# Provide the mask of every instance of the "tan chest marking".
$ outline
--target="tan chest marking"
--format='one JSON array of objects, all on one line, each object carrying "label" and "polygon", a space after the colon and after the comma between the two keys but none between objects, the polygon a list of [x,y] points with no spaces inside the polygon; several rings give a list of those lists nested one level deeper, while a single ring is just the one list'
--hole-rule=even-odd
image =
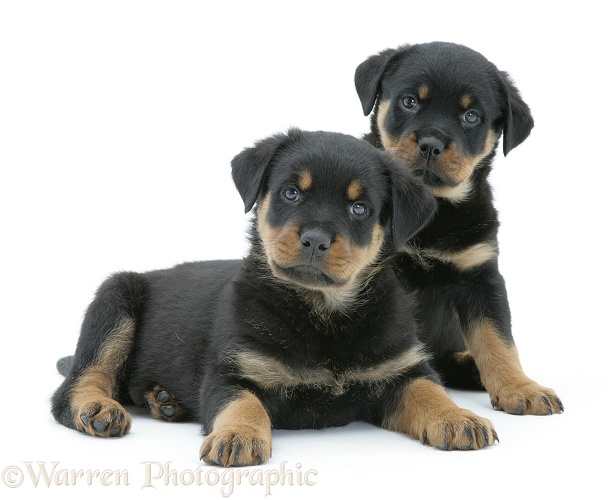
[{"label": "tan chest marking", "polygon": [[468,271],[498,257],[498,249],[496,244],[487,242],[476,244],[458,252],[446,252],[430,249],[418,249],[409,245],[404,248],[406,252],[418,258],[423,267],[427,268],[431,267],[427,259],[432,259],[451,264],[461,271]]},{"label": "tan chest marking", "polygon": [[292,368],[272,357],[248,351],[241,351],[230,355],[230,361],[236,365],[241,376],[250,380],[266,390],[274,391],[287,396],[295,389],[299,387],[314,388],[328,390],[337,395],[343,394],[351,383],[371,384],[378,386],[388,383],[399,377],[407,370],[413,366],[428,359],[421,345],[412,348],[390,359],[369,367],[351,369],[339,374],[334,374],[331,370],[321,367]]}]

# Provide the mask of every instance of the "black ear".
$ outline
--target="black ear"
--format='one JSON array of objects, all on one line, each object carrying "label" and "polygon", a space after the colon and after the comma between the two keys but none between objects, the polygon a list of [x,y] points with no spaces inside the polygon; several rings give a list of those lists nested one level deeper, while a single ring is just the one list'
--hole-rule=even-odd
[{"label": "black ear", "polygon": [[386,167],[390,182],[390,208],[391,212],[390,223],[390,231],[393,245],[397,251],[401,250],[410,238],[421,230],[431,219],[437,210],[437,201],[431,192],[421,180],[409,171],[405,164],[390,157],[386,163]]},{"label": "black ear", "polygon": [[507,73],[499,70],[499,74],[503,88],[504,117],[503,128],[503,151],[505,156],[515,147],[524,141],[529,135],[534,125],[534,122],[529,107],[522,99],[518,90]]},{"label": "black ear", "polygon": [[394,55],[399,51],[395,49],[387,49],[376,55],[370,57],[358,66],[355,72],[355,86],[363,108],[363,112],[365,116],[369,115],[373,108],[378,94],[380,80]]},{"label": "black ear", "polygon": [[275,154],[279,151],[282,146],[288,142],[291,136],[294,137],[301,133],[297,130],[292,130],[285,134],[277,134],[257,142],[253,147],[247,148],[233,158],[231,162],[232,176],[234,183],[244,202],[246,213],[250,211],[256,202],[264,186],[266,177],[266,173],[274,158]]}]

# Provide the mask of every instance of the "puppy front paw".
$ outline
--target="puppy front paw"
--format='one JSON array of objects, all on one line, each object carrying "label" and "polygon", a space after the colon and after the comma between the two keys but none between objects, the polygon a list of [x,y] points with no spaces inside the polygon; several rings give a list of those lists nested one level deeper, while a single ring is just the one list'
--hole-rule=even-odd
[{"label": "puppy front paw", "polygon": [[265,462],[271,457],[272,449],[272,435],[262,431],[253,426],[245,424],[222,428],[215,430],[205,437],[200,449],[200,459],[211,465],[220,465],[225,467],[259,465]]},{"label": "puppy front paw", "polygon": [[458,407],[450,398],[443,387],[439,383],[427,378],[418,378],[407,383],[401,391],[397,406],[384,420],[383,425],[388,429],[404,433],[419,440],[423,443],[444,450],[477,450],[493,444],[499,440],[492,424],[489,420],[478,416],[471,411]]},{"label": "puppy front paw", "polygon": [[99,401],[91,401],[80,405],[75,412],[75,425],[77,429],[90,435],[98,437],[119,437],[125,435],[129,430],[131,426],[131,418],[128,412],[117,402],[111,399],[102,399]]},{"label": "puppy front paw", "polygon": [[555,413],[563,413],[564,407],[560,399],[553,390],[542,386],[531,380],[528,380],[515,385],[505,385],[497,389],[491,396],[491,403],[495,409],[499,409],[511,414],[520,415],[551,415]]},{"label": "puppy front paw", "polygon": [[499,440],[492,424],[489,420],[478,416],[468,410],[459,408],[450,410],[438,415],[427,423],[419,436],[422,443],[444,450],[477,450],[493,444]]}]

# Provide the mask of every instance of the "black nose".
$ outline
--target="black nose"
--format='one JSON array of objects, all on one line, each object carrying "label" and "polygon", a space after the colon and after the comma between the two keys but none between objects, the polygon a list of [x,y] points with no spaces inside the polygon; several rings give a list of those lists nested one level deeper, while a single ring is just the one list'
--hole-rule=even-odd
[{"label": "black nose", "polygon": [[445,147],[442,141],[433,136],[427,136],[420,139],[418,144],[422,157],[428,160],[437,158],[444,151]]},{"label": "black nose", "polygon": [[300,240],[302,245],[302,251],[311,256],[321,257],[327,252],[331,244],[331,238],[325,234],[316,230],[307,230],[302,235]]}]

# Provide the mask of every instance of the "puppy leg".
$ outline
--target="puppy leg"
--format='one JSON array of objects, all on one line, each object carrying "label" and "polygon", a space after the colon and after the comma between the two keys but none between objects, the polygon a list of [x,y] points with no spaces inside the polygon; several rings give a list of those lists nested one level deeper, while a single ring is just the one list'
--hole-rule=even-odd
[{"label": "puppy leg", "polygon": [[388,429],[406,434],[426,444],[445,450],[465,450],[480,449],[493,444],[498,438],[492,424],[489,420],[478,416],[468,410],[460,408],[450,399],[443,386],[425,377],[421,377],[408,382],[401,390],[400,396],[395,408],[384,418],[383,427]]},{"label": "puppy leg", "polygon": [[491,320],[485,319],[478,322],[470,330],[467,340],[471,352],[479,369],[482,381],[490,396],[494,408],[501,409],[512,414],[548,415],[562,412],[564,409],[561,401],[553,390],[543,387],[525,375],[521,366],[517,350],[511,338],[505,340]]},{"label": "puppy leg", "polygon": [[548,415],[563,412],[563,405],[555,392],[538,384],[526,376],[522,369],[512,335],[511,318],[505,283],[496,266],[496,262],[488,262],[478,269],[472,269],[470,287],[469,282],[454,296],[455,304],[466,345],[479,371],[482,383],[488,392],[494,407],[513,414]]},{"label": "puppy leg", "polygon": [[121,436],[127,433],[131,425],[131,417],[119,403],[114,398],[117,387],[117,376],[124,363],[131,348],[134,329],[134,321],[128,318],[124,318],[113,329],[102,344],[93,362],[76,375],[66,379],[70,382],[58,396],[66,400],[64,414],[58,420],[63,424],[94,436],[105,437]]},{"label": "puppy leg", "polygon": [[179,404],[171,393],[167,388],[160,386],[156,386],[151,391],[147,392],[144,396],[147,406],[150,410],[153,417],[155,418],[172,422],[180,421],[186,418],[187,415],[185,409]]},{"label": "puppy leg", "polygon": [[131,424],[131,417],[117,400],[121,389],[121,378],[132,349],[135,334],[136,314],[140,300],[146,295],[140,276],[129,273],[113,276],[100,287],[94,300],[89,307],[84,320],[74,359],[66,378],[52,398],[52,415],[62,424],[94,436],[105,437],[113,437],[122,436],[129,431]]},{"label": "puppy leg", "polygon": [[266,410],[258,398],[247,390],[241,390],[229,403],[218,412],[213,422],[212,430],[205,438],[200,449],[200,458],[208,464],[221,465],[225,467],[257,465],[262,464],[270,458],[272,451],[272,437],[271,422]]},{"label": "puppy leg", "polygon": [[484,391],[485,389],[481,381],[480,374],[472,355],[467,350],[463,351],[453,352],[443,356],[436,357],[433,361],[433,363],[444,382],[444,385],[451,388]]}]

